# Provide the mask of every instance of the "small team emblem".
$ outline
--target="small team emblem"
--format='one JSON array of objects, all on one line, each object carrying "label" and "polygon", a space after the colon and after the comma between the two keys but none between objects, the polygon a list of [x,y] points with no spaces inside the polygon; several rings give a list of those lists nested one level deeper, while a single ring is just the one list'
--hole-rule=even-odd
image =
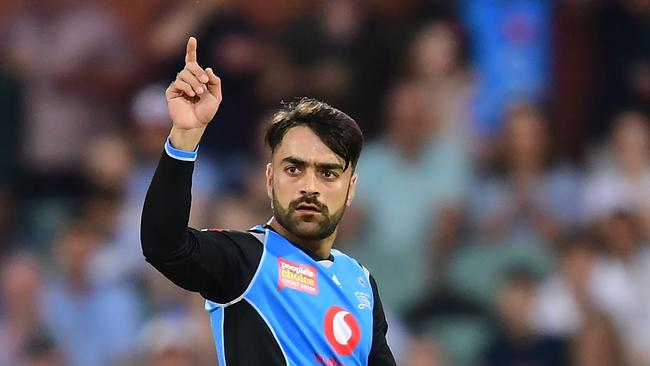
[{"label": "small team emblem", "polygon": [[370,309],[372,308],[370,300],[370,295],[366,293],[357,291],[356,293],[355,291],[355,295],[359,301],[358,307],[359,309],[363,309],[365,308]]}]

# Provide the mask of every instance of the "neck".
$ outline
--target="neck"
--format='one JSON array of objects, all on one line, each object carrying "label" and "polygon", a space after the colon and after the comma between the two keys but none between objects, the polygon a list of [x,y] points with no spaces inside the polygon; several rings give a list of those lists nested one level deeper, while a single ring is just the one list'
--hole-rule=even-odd
[{"label": "neck", "polygon": [[336,235],[336,230],[333,234],[326,238],[321,240],[305,240],[301,239],[287,230],[273,217],[272,217],[268,223],[275,231],[303,250],[315,257],[323,259],[329,258],[330,254]]}]

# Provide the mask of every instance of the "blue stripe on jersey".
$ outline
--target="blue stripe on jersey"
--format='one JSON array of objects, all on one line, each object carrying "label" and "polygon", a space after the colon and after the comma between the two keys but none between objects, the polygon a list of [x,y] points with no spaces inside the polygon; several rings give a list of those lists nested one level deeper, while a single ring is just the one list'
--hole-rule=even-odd
[{"label": "blue stripe on jersey", "polygon": [[223,335],[224,323],[224,307],[210,307],[206,302],[206,308],[210,313],[210,321],[212,330],[214,335],[214,339],[217,351],[218,363],[221,366],[226,366],[225,355],[225,351]]}]

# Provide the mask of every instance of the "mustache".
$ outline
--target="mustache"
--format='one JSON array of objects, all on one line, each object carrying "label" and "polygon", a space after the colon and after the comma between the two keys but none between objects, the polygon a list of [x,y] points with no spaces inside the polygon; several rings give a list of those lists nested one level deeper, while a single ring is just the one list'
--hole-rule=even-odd
[{"label": "mustache", "polygon": [[290,210],[295,211],[298,205],[303,203],[306,204],[312,204],[316,206],[318,210],[326,214],[328,209],[326,205],[318,201],[317,197],[312,195],[310,196],[302,196],[302,197],[291,202],[290,201],[289,208]]}]

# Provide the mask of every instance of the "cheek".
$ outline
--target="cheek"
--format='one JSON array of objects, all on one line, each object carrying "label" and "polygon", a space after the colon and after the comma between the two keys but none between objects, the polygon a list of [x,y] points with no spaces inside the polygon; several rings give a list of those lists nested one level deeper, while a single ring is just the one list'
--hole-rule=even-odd
[{"label": "cheek", "polygon": [[285,179],[278,177],[271,182],[271,187],[274,193],[276,198],[282,205],[286,207],[289,202],[299,197],[299,191],[295,189],[291,183]]},{"label": "cheek", "polygon": [[346,204],[346,198],[348,190],[348,186],[346,183],[342,183],[342,184],[329,187],[323,191],[321,196],[321,200],[325,203],[332,209],[337,209]]}]

